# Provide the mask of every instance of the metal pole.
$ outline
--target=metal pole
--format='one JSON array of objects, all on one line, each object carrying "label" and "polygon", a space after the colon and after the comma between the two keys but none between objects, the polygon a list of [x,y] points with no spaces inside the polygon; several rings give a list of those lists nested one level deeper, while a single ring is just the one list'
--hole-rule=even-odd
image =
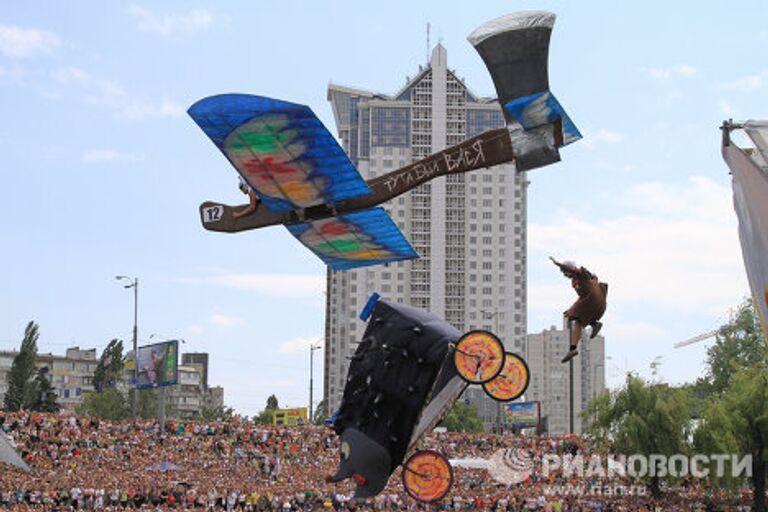
[{"label": "metal pole", "polygon": [[[497,402],[497,426],[499,435],[503,434],[502,413],[502,406],[501,402]],[[494,333],[497,337],[501,337],[500,336],[498,325],[498,315],[499,311],[495,309],[493,315],[494,321]]]},{"label": "metal pole", "polygon": [[310,368],[309,391],[309,411],[308,422],[310,425],[313,421],[313,356],[315,348],[315,345],[310,345]]},{"label": "metal pole", "polygon": [[134,316],[133,337],[134,367],[134,381],[133,392],[131,396],[131,418],[135,423],[137,412],[137,396],[138,390],[136,387],[138,380],[138,361],[137,338],[137,319],[138,297],[138,288],[139,282],[137,277],[136,277],[133,284],[134,290]]},{"label": "metal pole", "polygon": [[[569,417],[569,432],[573,435],[575,429],[574,424],[574,378],[573,357],[569,361],[569,406],[570,410]],[[572,321],[568,321],[569,333],[569,338],[568,342],[570,347],[572,335]]]},{"label": "metal pole", "polygon": [[163,435],[164,431],[165,417],[165,406],[166,390],[166,386],[160,386],[159,390],[158,409],[159,434]]}]

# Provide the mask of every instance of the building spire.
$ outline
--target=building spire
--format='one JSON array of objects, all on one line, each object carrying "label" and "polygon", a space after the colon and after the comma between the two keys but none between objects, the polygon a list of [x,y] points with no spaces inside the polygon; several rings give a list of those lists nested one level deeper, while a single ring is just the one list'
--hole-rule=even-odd
[{"label": "building spire", "polygon": [[431,23],[427,22],[426,27],[426,51],[425,56],[426,56],[425,60],[428,64],[430,61],[430,24]]}]

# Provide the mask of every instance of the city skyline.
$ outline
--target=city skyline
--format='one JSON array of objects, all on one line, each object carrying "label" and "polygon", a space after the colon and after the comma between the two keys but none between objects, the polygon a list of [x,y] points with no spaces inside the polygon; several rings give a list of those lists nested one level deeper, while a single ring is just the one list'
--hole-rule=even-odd
[{"label": "city skyline", "polygon": [[[451,66],[480,98],[495,95],[487,70],[465,37],[483,22],[516,10],[543,9],[557,13],[550,51],[550,86],[585,137],[563,151],[563,162],[528,174],[528,333],[558,324],[575,294],[547,257],[577,260],[610,284],[605,326],[608,385],[619,385],[628,369],[650,377],[650,363],[662,356],[658,377],[674,384],[694,380],[700,373],[709,341],[676,350],[671,345],[727,322],[728,312],[749,294],[738,242],[727,167],[721,159],[719,126],[724,119],[768,118],[764,99],[768,70],[752,56],[768,48],[768,33],[762,25],[768,6],[757,1],[702,6],[691,2],[601,6],[552,1],[486,2],[476,6],[448,6],[442,2],[391,2],[373,16],[358,4],[344,0],[311,3],[300,8],[285,4],[194,4],[175,0],[161,4],[106,4],[99,2],[15,4],[0,14],[0,104],[5,115],[0,134],[5,200],[0,226],[5,249],[0,256],[0,351],[18,348],[28,320],[40,324],[40,352],[62,352],[68,346],[103,348],[113,338],[132,339],[133,295],[113,278],[122,274],[139,278],[138,343],[149,344],[151,334],[186,339],[188,350],[211,353],[210,380],[226,388],[228,405],[250,416],[261,410],[273,392],[285,406],[306,406],[309,397],[309,346],[324,337],[325,267],[280,227],[228,236],[204,231],[196,210],[203,200],[242,201],[236,174],[184,112],[202,97],[228,92],[256,93],[310,106],[333,133],[333,111],[326,98],[328,84],[348,84],[387,95],[395,94],[428,58],[426,27],[430,22],[430,47],[440,42],[448,51]],[[322,382],[322,366],[316,363],[314,382]]]}]

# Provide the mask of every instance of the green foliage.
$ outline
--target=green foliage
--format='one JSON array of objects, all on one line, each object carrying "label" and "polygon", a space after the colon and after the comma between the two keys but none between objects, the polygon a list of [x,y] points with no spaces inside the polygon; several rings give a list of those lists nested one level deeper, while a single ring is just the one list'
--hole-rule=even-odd
[{"label": "green foliage", "polygon": [[38,325],[31,321],[26,326],[24,337],[21,343],[20,351],[14,359],[8,378],[8,389],[4,398],[4,409],[11,411],[17,411],[23,408],[28,408],[37,401],[34,379],[37,373],[35,366],[37,355],[37,343],[39,338]]},{"label": "green foliage", "polygon": [[227,421],[231,420],[233,417],[235,412],[233,408],[227,406],[221,405],[223,406],[212,407],[203,409],[199,418],[204,421],[214,421],[218,420]]},{"label": "green foliage", "polygon": [[449,431],[454,432],[478,433],[483,432],[483,422],[479,415],[475,406],[467,403],[463,400],[457,400],[446,416],[443,420],[440,425],[444,427]]},{"label": "green foliage", "polygon": [[42,412],[57,412],[61,409],[57,401],[57,395],[48,377],[48,368],[44,367],[39,369],[34,382],[34,401],[29,405],[31,410]]},{"label": "green foliage", "polygon": [[[765,490],[766,484],[766,462],[768,458],[768,351],[758,315],[751,300],[746,300],[732,316],[729,323],[721,328],[714,345],[707,350],[707,369],[703,378],[698,379],[693,388],[699,399],[700,421],[694,436],[694,445],[700,453],[719,454],[733,454],[740,458],[746,455],[752,455],[752,476],[750,480],[753,490],[754,510],[762,512],[766,510]],[[742,478],[734,478],[731,469],[731,461],[725,460],[725,473],[719,478],[715,472],[716,462],[710,463],[710,479],[713,485],[734,489],[741,483]]]},{"label": "green foliage", "polygon": [[148,389],[136,390],[134,392],[138,393],[137,404],[137,417],[147,420],[157,418],[158,406],[158,399],[156,390],[153,388]]},{"label": "green foliage", "polygon": [[323,398],[318,404],[316,408],[313,413],[314,418],[311,418],[312,423],[316,425],[323,425],[325,420],[329,416],[328,409],[328,405],[327,398]]},{"label": "green foliage", "polygon": [[[590,421],[586,431],[598,442],[611,442],[618,452],[626,454],[660,454],[668,456],[687,453],[690,421],[688,406],[688,394],[685,390],[672,388],[661,384],[648,383],[639,377],[629,374],[623,388],[611,392],[607,391],[595,398],[582,416]],[[658,477],[652,477],[650,483],[652,493],[657,497],[660,493],[660,483]]]},{"label": "green foliage", "polygon": [[[159,407],[159,398],[160,388],[149,388],[135,391],[138,392],[137,407],[137,416],[145,420],[158,419]],[[176,413],[171,402],[168,398],[168,393],[166,389],[165,414],[167,418],[173,418]]]},{"label": "green foliage", "polygon": [[123,349],[123,341],[118,339],[112,339],[102,353],[97,367],[94,373],[93,382],[94,387],[98,392],[114,386],[122,380],[124,364]]},{"label": "green foliage", "polygon": [[130,417],[130,408],[123,393],[114,388],[108,388],[100,392],[91,392],[86,394],[82,403],[76,409],[77,414],[89,416],[93,416],[109,420],[121,420]]},{"label": "green foliage", "polygon": [[716,337],[716,342],[707,351],[707,369],[703,379],[699,379],[696,385],[708,393],[720,393],[726,390],[729,385],[734,374],[742,369],[758,365],[765,367],[768,355],[768,349],[765,338],[762,332],[758,315],[751,300],[746,300],[731,317],[730,322],[722,327]]},{"label": "green foliage", "polygon": [[274,410],[279,408],[278,401],[277,397],[273,394],[268,397],[265,409],[258,414],[253,417],[253,422],[256,424],[267,425],[272,424],[273,420],[273,414]]},{"label": "green foliage", "polygon": [[[752,482],[755,511],[766,511],[765,491],[766,481],[766,463],[768,459],[768,370],[761,363],[751,367],[732,374],[727,388],[720,394],[714,395],[706,402],[701,420],[694,437],[695,446],[703,453],[722,453],[752,456]],[[726,462],[725,476],[715,479],[715,465],[713,461],[709,468],[717,485],[733,488],[741,481],[732,477],[730,469],[730,462]]]}]

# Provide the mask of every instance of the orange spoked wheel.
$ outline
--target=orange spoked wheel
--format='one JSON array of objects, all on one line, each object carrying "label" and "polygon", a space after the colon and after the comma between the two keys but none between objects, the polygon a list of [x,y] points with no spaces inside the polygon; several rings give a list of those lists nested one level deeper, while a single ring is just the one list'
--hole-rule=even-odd
[{"label": "orange spoked wheel", "polygon": [[483,383],[483,388],[486,393],[497,401],[507,402],[515,399],[522,395],[528,387],[530,380],[530,372],[527,364],[523,358],[511,352],[507,352],[504,361],[503,369],[493,380]]},{"label": "orange spoked wheel", "polygon": [[446,457],[436,451],[426,450],[414,453],[403,465],[402,478],[403,485],[407,493],[416,500],[426,503],[431,503],[442,499],[451,488],[453,481],[453,471]]},{"label": "orange spoked wheel", "polygon": [[454,362],[459,375],[467,382],[473,384],[481,384],[492,380],[502,371],[505,357],[503,344],[495,335],[487,331],[475,330],[467,333],[456,342],[454,353]]}]

